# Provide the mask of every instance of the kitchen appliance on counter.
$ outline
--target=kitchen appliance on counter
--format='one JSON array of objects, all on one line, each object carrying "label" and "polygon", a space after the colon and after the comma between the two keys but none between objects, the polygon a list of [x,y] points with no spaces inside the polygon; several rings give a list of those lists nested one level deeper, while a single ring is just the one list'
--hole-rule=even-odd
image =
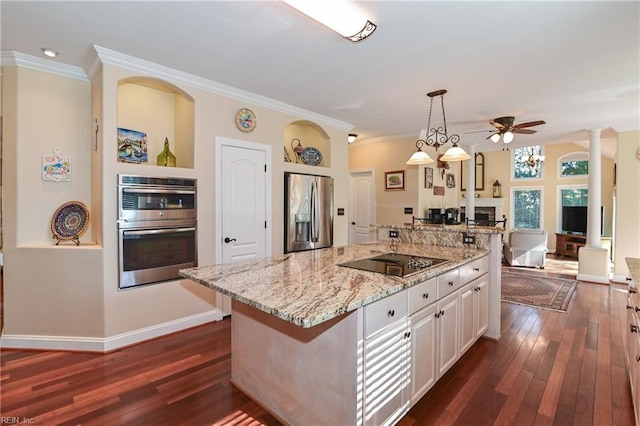
[{"label": "kitchen appliance on counter", "polygon": [[119,288],[124,289],[157,282],[179,279],[178,271],[185,268],[197,266],[197,228],[196,179],[139,176],[133,175],[118,175]]},{"label": "kitchen appliance on counter", "polygon": [[405,254],[393,253],[389,253],[381,255],[347,262],[337,265],[351,268],[401,277],[407,277],[426,270],[444,263],[449,262],[449,260],[430,257],[414,256]]},{"label": "kitchen appliance on counter", "polygon": [[333,178],[329,177],[286,172],[285,177],[284,204],[284,252],[287,253],[328,247],[332,246],[333,240]]}]

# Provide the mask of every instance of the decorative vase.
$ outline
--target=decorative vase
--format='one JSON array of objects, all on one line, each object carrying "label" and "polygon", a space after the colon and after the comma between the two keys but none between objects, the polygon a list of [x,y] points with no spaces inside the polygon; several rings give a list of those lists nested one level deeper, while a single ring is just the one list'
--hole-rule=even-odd
[{"label": "decorative vase", "polygon": [[163,151],[157,156],[157,165],[161,166],[170,167],[176,167],[176,158],[174,154],[170,151],[169,146],[168,138],[165,138],[164,147]]}]

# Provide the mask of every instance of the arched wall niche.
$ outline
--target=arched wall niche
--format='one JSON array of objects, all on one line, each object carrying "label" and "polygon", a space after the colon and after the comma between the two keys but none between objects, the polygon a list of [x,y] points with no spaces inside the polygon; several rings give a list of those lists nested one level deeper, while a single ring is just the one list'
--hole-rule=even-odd
[{"label": "arched wall niche", "polygon": [[194,99],[186,92],[172,84],[162,80],[146,77],[130,77],[118,81],[117,119],[118,127],[137,131],[147,135],[147,158],[141,165],[156,165],[156,157],[163,151],[165,138],[168,139],[170,148],[177,159],[176,163],[177,167],[188,168],[194,168],[194,148],[195,104]]},{"label": "arched wall niche", "polygon": [[323,167],[331,167],[331,139],[325,130],[320,126],[310,121],[302,120],[291,122],[286,126],[284,134],[285,138],[284,142],[285,160],[289,159],[294,163],[298,162],[304,164],[301,158],[296,155],[294,148],[298,145],[298,141],[303,148],[314,148],[319,151],[322,157],[321,162],[316,166]]}]

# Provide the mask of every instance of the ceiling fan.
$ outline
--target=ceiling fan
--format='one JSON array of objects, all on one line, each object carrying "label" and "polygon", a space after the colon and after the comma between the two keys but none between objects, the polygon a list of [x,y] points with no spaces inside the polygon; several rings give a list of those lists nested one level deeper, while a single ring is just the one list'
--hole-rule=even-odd
[{"label": "ceiling fan", "polygon": [[492,125],[497,129],[493,130],[488,130],[476,132],[468,132],[468,133],[491,132],[492,134],[485,139],[490,139],[495,143],[499,142],[501,138],[506,145],[514,140],[514,134],[533,134],[537,131],[528,128],[531,127],[545,124],[545,121],[540,120],[516,124],[514,124],[515,117],[511,116],[506,116],[504,117],[499,117],[489,122]]}]

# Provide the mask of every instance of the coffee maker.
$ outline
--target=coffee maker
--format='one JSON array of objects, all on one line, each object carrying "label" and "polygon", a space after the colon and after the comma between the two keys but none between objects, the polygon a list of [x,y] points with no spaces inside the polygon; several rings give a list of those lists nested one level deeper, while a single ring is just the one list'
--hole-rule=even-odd
[{"label": "coffee maker", "polygon": [[459,209],[455,208],[446,208],[445,211],[445,216],[444,218],[445,224],[452,225],[459,224],[458,218],[459,214]]}]

